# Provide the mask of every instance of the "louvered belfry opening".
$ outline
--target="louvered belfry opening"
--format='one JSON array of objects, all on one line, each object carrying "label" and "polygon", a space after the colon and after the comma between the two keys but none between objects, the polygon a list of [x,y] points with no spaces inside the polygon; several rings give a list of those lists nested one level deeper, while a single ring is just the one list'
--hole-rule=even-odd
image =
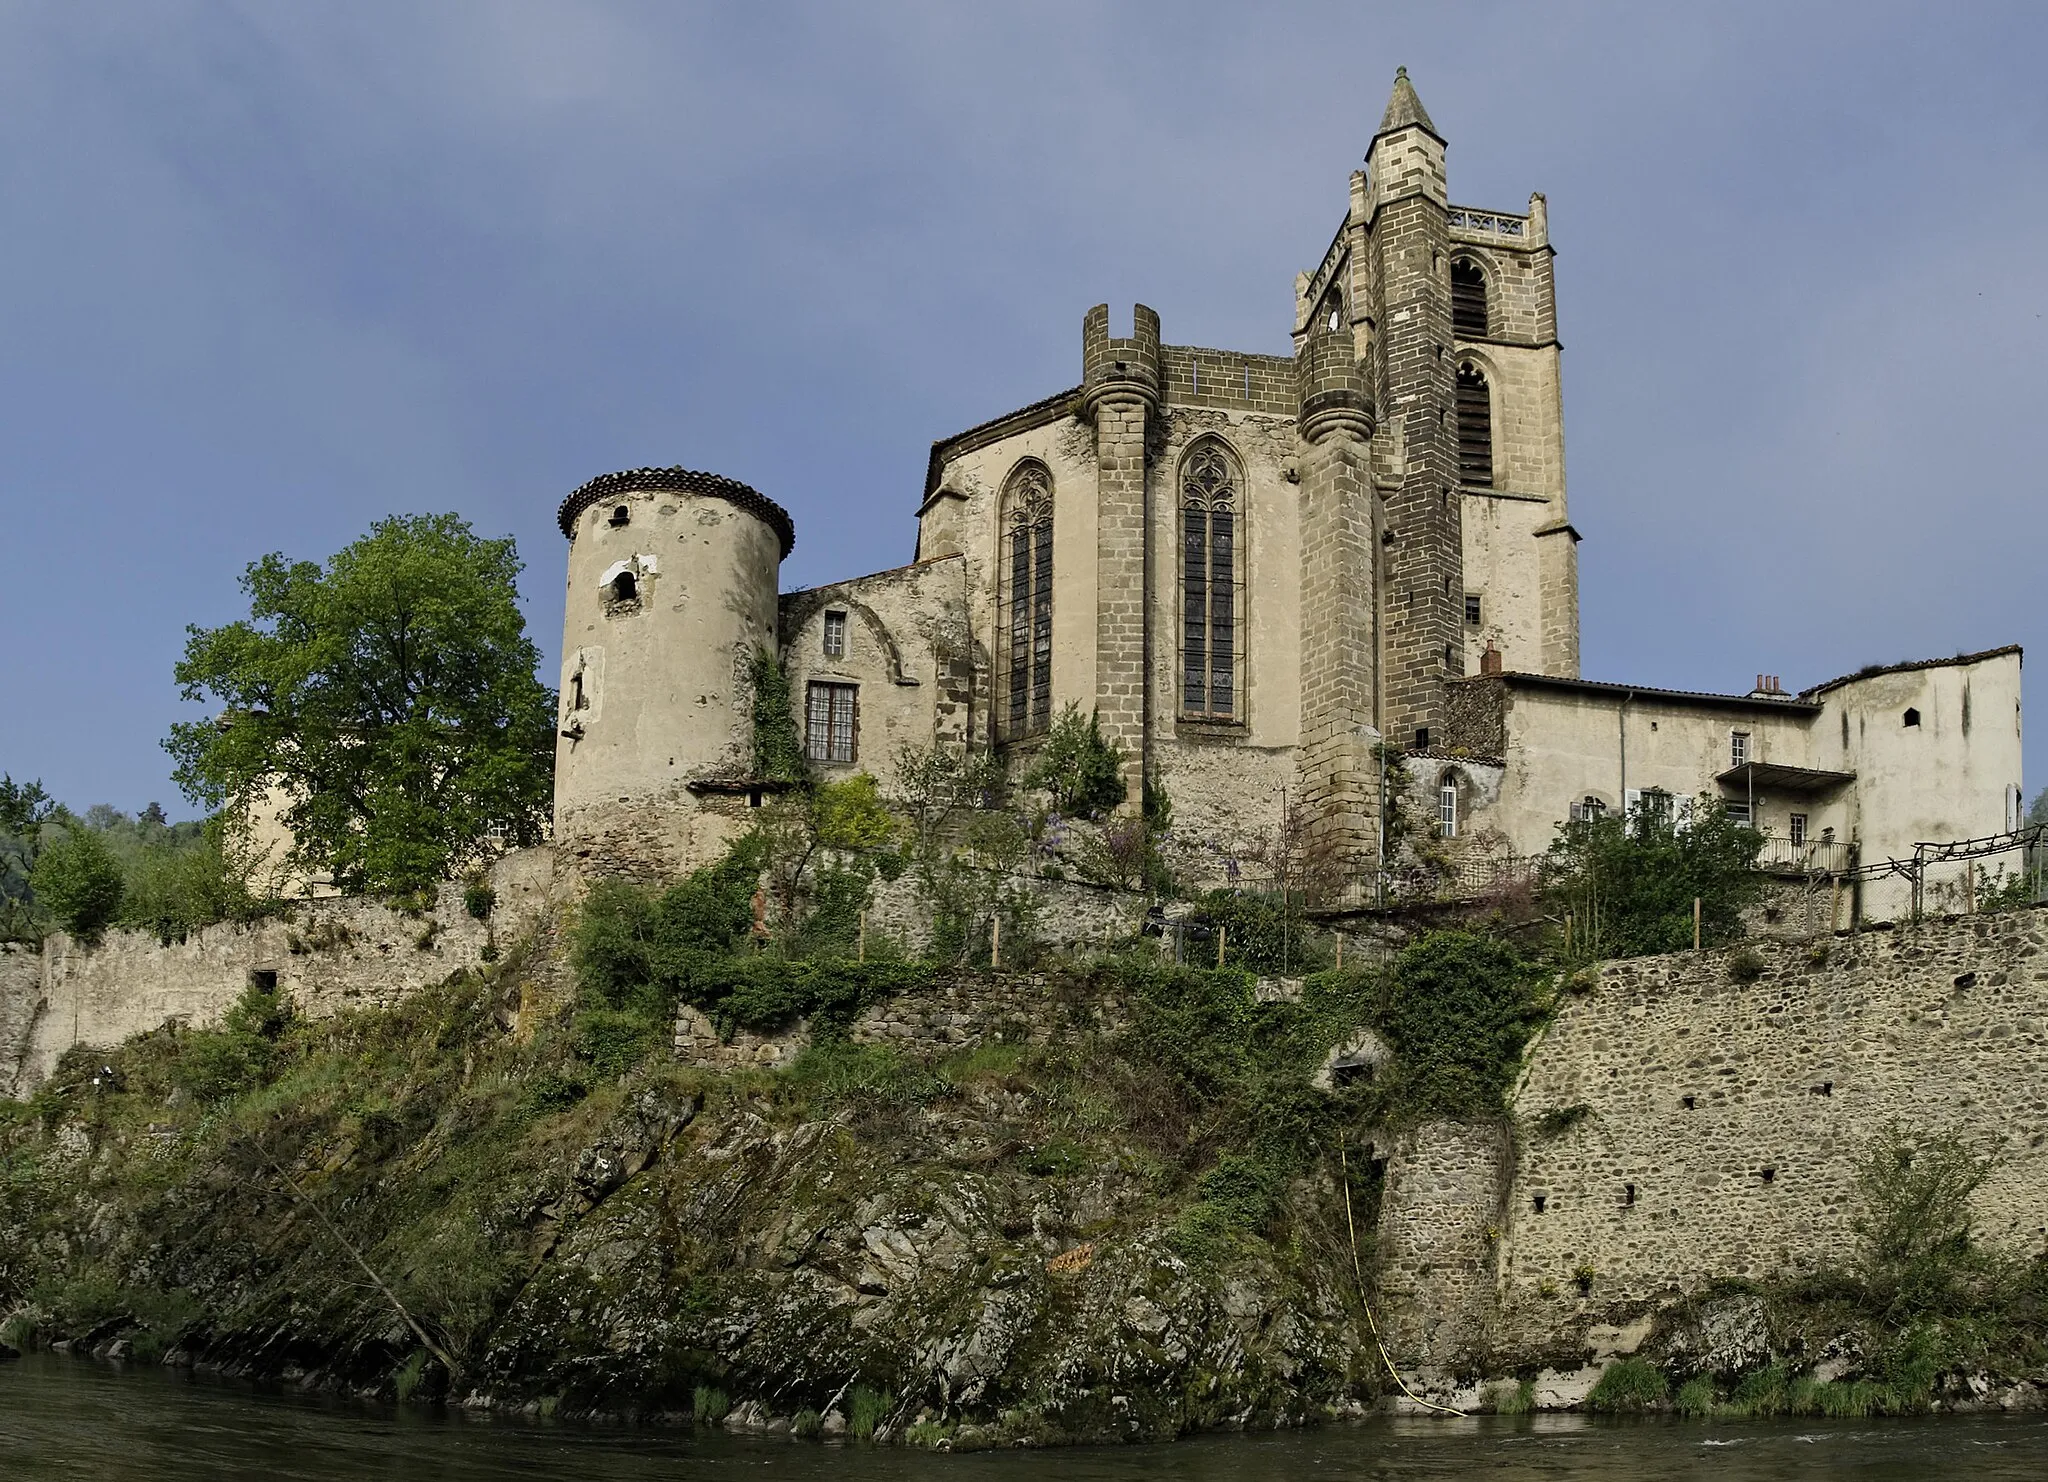
[{"label": "louvered belfry opening", "polygon": [[1494,477],[1492,449],[1491,407],[1488,383],[1477,367],[1468,365],[1460,368],[1457,376],[1455,397],[1457,421],[1460,480],[1466,486],[1491,487]]},{"label": "louvered belfry opening", "polygon": [[1486,339],[1489,334],[1489,321],[1486,280],[1480,268],[1468,259],[1454,259],[1451,268],[1451,304],[1454,335],[1460,339]]}]

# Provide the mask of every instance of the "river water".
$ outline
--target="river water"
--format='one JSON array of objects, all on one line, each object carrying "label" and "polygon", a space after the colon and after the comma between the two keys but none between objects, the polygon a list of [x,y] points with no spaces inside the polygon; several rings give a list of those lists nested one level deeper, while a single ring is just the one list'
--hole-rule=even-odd
[{"label": "river water", "polygon": [[1651,1479],[1969,1479],[2048,1479],[2048,1417],[1951,1417],[1875,1422],[1611,1422],[1568,1416],[1439,1421],[1378,1420],[1297,1433],[1208,1437],[1167,1446],[942,1455],[773,1439],[483,1420],[289,1395],[152,1368],[119,1368],[48,1354],[0,1366],[0,1478],[234,1482],[259,1479],[444,1479],[449,1482],[541,1477],[560,1482],[639,1482],[643,1479],[732,1482],[761,1477],[800,1482],[1228,1482],[1244,1479],[1381,1482],[1467,1477],[1647,1482]]}]

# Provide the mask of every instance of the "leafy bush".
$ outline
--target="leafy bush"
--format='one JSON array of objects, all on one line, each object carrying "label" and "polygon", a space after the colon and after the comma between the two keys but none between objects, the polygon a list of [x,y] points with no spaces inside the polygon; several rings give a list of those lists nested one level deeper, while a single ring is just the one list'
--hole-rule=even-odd
[{"label": "leafy bush", "polygon": [[1587,1400],[1587,1407],[1595,1412],[1608,1413],[1642,1412],[1662,1403],[1670,1392],[1663,1372],[1643,1359],[1625,1358],[1610,1364],[1603,1372]]},{"label": "leafy bush", "polygon": [[67,827],[61,836],[43,847],[30,874],[30,885],[38,902],[73,935],[87,942],[94,941],[118,915],[126,888],[119,864],[97,831],[78,825]]},{"label": "leafy bush", "polygon": [[1901,1319],[1954,1310],[1966,1300],[1966,1287],[1987,1274],[1987,1254],[1974,1248],[1971,1198],[1990,1174],[1994,1162],[1953,1131],[1914,1135],[1894,1121],[1875,1135],[1860,1158],[1856,1178],[1859,1208],[1851,1223],[1859,1242],[1859,1275],[1888,1315]]},{"label": "leafy bush", "polygon": [[1535,993],[1537,972],[1498,939],[1457,931],[1432,933],[1402,951],[1395,964],[1381,1025],[1397,1055],[1399,1106],[1414,1113],[1477,1118],[1501,1113],[1528,1040],[1547,1014]]},{"label": "leafy bush", "polygon": [[1267,893],[1245,893],[1222,889],[1207,893],[1187,919],[1199,938],[1205,928],[1209,944],[1204,950],[1213,953],[1218,933],[1225,933],[1226,962],[1258,972],[1289,974],[1321,970],[1329,965],[1330,949],[1323,939],[1311,930],[1301,901]]},{"label": "leafy bush", "polygon": [[849,1396],[849,1431],[857,1440],[871,1440],[876,1430],[895,1408],[895,1395],[887,1390],[877,1391],[863,1385],[856,1385]]},{"label": "leafy bush", "polygon": [[1629,820],[1611,816],[1564,824],[1545,861],[1544,874],[1552,911],[1572,914],[1574,955],[1620,957],[1679,951],[1692,946],[1694,900],[1701,904],[1701,941],[1704,946],[1724,945],[1743,935],[1743,911],[1760,897],[1765,882],[1753,867],[1763,837],[1729,818],[1719,800],[1704,795],[1693,801],[1689,819],[1681,821],[1672,811],[1643,804]]},{"label": "leafy bush", "polygon": [[292,1019],[292,1007],[280,990],[251,983],[224,1016],[219,1029],[188,1032],[172,1075],[177,1084],[201,1102],[229,1100],[268,1082],[277,1071],[281,1059],[279,1042]]},{"label": "leafy bush", "polygon": [[488,878],[481,874],[472,875],[464,884],[463,901],[465,909],[472,918],[481,921],[490,919],[496,903],[496,893]]},{"label": "leafy bush", "polygon": [[1124,802],[1128,791],[1122,775],[1124,760],[1121,750],[1110,745],[1101,734],[1098,716],[1092,712],[1084,719],[1077,703],[1070,702],[1054,720],[1023,780],[1025,786],[1047,790],[1056,809],[1067,816],[1086,817],[1109,811]]}]

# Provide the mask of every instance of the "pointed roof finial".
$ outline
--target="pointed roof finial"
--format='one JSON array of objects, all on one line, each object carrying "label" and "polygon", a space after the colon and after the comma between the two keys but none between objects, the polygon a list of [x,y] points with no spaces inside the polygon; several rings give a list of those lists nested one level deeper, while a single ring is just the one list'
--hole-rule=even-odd
[{"label": "pointed roof finial", "polygon": [[1383,134],[1417,124],[1434,135],[1434,126],[1408,77],[1405,65],[1397,68],[1393,90],[1379,132]]}]

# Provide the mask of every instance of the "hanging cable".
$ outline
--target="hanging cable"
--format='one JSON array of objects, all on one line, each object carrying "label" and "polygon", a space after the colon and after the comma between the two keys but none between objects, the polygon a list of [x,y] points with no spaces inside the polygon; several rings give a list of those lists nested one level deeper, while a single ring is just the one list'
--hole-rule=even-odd
[{"label": "hanging cable", "polygon": [[1340,1165],[1352,1261],[1359,1298],[1377,1349],[1388,1372],[1402,1392],[1415,1403],[1435,1412],[1466,1418],[1467,1412],[1425,1399],[1408,1387],[1393,1364],[1385,1346],[1363,1283],[1348,1176],[1348,1159],[1345,1140],[1339,1135]]}]

